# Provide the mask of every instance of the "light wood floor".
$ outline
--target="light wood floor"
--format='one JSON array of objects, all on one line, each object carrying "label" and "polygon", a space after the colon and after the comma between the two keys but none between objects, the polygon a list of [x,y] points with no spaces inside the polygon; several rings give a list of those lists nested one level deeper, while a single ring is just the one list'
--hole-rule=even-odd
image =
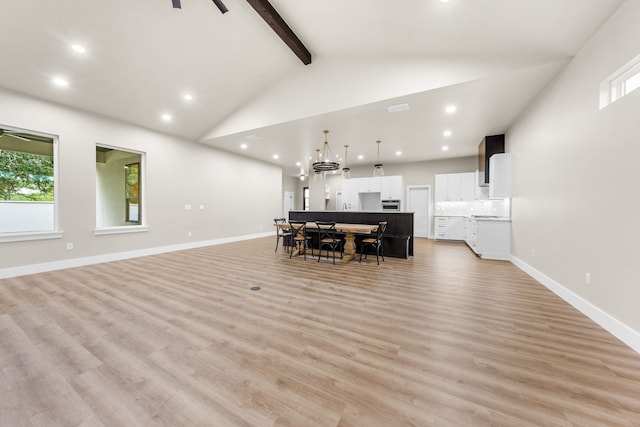
[{"label": "light wood floor", "polygon": [[284,251],[274,254],[274,239],[268,238],[29,276],[0,280],[0,426],[301,426],[305,427],[492,426],[640,426],[640,356],[620,342],[508,262],[479,260],[464,245],[418,240],[415,247],[416,256],[408,260],[389,258],[378,267],[374,258],[360,265],[355,261],[345,265],[299,258],[290,260]]}]

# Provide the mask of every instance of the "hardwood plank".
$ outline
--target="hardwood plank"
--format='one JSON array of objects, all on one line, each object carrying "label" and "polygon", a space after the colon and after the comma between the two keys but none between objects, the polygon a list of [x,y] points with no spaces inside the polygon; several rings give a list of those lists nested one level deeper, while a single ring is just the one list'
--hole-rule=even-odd
[{"label": "hardwood plank", "polygon": [[[407,260],[388,257],[379,267],[374,260],[337,264],[288,257],[284,251],[274,254],[271,237],[103,264],[0,280],[0,425],[31,426],[283,426],[339,427],[354,426],[640,426],[640,356],[508,262],[480,260],[461,244],[415,240],[415,256]],[[255,293],[249,289],[257,284],[263,288]]]}]

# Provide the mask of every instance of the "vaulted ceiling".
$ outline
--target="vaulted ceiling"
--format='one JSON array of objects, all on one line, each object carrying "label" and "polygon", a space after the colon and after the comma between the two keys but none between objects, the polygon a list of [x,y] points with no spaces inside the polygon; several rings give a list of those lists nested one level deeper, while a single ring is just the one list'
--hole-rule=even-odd
[{"label": "vaulted ceiling", "polygon": [[[308,169],[309,158],[323,143],[322,129],[330,129],[329,142],[334,154],[343,155],[343,145],[348,144],[350,164],[370,164],[376,160],[376,140],[381,139],[381,162],[402,162],[472,155],[483,135],[503,132],[624,0],[451,0],[445,4],[439,0],[271,0],[275,8],[312,54],[312,64],[304,65],[245,0],[222,0],[230,12],[222,14],[211,0],[182,0],[182,9],[173,9],[171,0],[120,0],[98,1],[76,0],[22,0],[3,2],[0,29],[0,87],[124,121],[283,166],[285,173],[294,175]],[[389,114],[387,106],[408,103],[410,109]],[[57,88],[50,79],[64,76],[70,86]],[[81,55],[69,47],[75,43],[83,45],[87,52]],[[455,114],[444,113],[445,106],[457,105]],[[163,113],[173,116],[168,123],[161,119]],[[194,97],[190,102],[182,99],[187,92]]]}]

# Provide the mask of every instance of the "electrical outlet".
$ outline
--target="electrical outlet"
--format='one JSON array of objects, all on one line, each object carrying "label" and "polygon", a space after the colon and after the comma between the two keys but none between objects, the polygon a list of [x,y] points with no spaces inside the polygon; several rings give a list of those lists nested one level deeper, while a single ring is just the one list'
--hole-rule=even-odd
[{"label": "electrical outlet", "polygon": [[191,210],[192,208],[193,207],[189,204],[186,204],[184,207],[185,210]]},{"label": "electrical outlet", "polygon": [[191,237],[192,236],[192,232],[190,230],[187,234],[188,237]]},{"label": "electrical outlet", "polygon": [[204,210],[205,208],[205,206],[204,205],[200,205],[199,208],[200,210]]},{"label": "electrical outlet", "polygon": [[585,277],[585,284],[587,285],[591,285],[591,274],[588,272],[586,272]]},{"label": "electrical outlet", "polygon": [[535,249],[531,249],[531,254],[534,258],[535,256]]},{"label": "electrical outlet", "polygon": [[69,250],[73,250],[74,248],[74,244],[72,243],[67,243],[66,245],[66,249]]}]

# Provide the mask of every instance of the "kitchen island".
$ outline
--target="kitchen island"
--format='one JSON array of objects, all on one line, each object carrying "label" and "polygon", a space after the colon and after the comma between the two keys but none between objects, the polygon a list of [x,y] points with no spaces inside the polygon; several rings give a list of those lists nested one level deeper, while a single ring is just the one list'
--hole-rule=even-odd
[{"label": "kitchen island", "polygon": [[[410,212],[350,211],[289,211],[289,220],[303,221],[307,222],[312,221],[334,221],[338,223],[365,224],[377,224],[382,221],[387,221],[387,228],[384,237],[384,256],[406,258],[413,255],[414,221],[414,213]],[[359,251],[359,245],[357,241],[356,250]]]}]

